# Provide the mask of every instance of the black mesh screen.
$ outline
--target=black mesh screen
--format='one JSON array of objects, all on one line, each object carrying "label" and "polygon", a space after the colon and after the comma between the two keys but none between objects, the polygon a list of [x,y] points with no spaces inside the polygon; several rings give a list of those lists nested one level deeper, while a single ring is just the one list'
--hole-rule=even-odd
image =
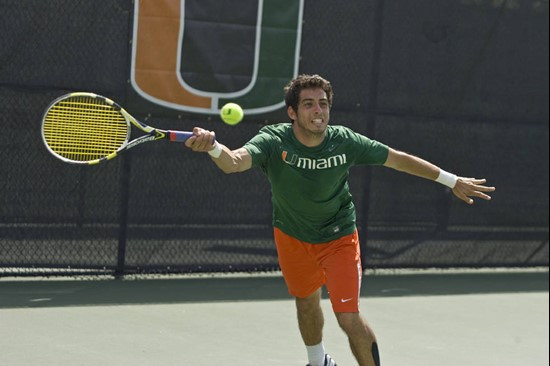
[{"label": "black mesh screen", "polygon": [[[487,178],[497,189],[491,202],[478,201],[474,207],[467,206],[440,185],[378,167],[353,167],[350,182],[358,212],[358,222],[366,267],[548,266],[549,139],[548,126],[548,3],[539,1],[388,1],[382,0],[337,2],[320,0],[305,2],[299,72],[318,73],[332,81],[336,93],[331,123],[343,124],[391,146],[422,157],[460,175]],[[215,117],[189,113],[172,113],[140,100],[129,85],[134,4],[128,0],[82,1],[77,0],[35,1],[0,0],[0,151],[0,275],[48,273],[143,273],[272,270],[279,268],[272,239],[270,189],[267,180],[258,169],[235,175],[224,175],[203,155],[194,153],[175,143],[149,143],[105,164],[88,168],[64,164],[46,152],[39,130],[43,112],[51,100],[70,91],[90,91],[108,96],[124,106],[136,106],[136,116],[159,128],[187,130],[197,125],[216,131],[219,140],[233,149],[243,145],[262,125],[286,120],[283,110],[264,116],[251,116],[235,128],[221,124]]]}]

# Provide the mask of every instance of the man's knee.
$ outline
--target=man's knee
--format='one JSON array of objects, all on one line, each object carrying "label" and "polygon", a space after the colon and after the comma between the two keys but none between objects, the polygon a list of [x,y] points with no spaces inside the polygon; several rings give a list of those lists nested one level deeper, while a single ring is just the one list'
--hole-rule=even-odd
[{"label": "man's knee", "polygon": [[[362,344],[362,349],[368,350],[375,366],[380,366],[380,360],[377,341],[375,335],[366,322],[359,313],[335,313],[340,326],[348,336],[351,343],[356,345],[357,348],[359,344]],[[353,341],[359,341],[360,343],[357,343]]]},{"label": "man's knee", "polygon": [[320,288],[312,294],[304,298],[302,298],[296,297],[296,305],[299,311],[308,312],[308,311],[317,310],[320,306],[321,292]]},{"label": "man's knee", "polygon": [[352,313],[335,313],[339,325],[349,337],[361,337],[359,338],[366,337],[372,342],[376,342],[376,338],[373,332],[367,323],[363,318],[359,312],[354,312]]},{"label": "man's knee", "polygon": [[363,327],[364,323],[359,313],[336,313],[336,317],[339,325],[346,333],[350,332],[358,327]]}]

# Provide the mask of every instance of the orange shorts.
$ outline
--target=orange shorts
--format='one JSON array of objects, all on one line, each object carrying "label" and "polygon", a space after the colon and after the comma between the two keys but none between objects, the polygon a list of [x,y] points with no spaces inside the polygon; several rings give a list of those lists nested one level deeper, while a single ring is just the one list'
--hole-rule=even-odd
[{"label": "orange shorts", "polygon": [[360,248],[357,229],[354,233],[326,243],[318,244],[313,244],[301,241],[288,235],[277,228],[274,228],[274,237],[277,248],[279,262],[286,284],[291,295],[300,298],[305,298],[312,294],[322,286],[326,284],[334,312],[359,312],[359,296],[361,284],[362,272],[360,253]]}]

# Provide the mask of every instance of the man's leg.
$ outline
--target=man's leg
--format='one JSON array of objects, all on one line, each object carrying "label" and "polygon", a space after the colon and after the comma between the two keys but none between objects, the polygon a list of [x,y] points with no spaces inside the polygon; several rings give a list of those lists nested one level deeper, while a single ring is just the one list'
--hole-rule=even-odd
[{"label": "man's leg", "polygon": [[326,354],[323,342],[322,343],[323,336],[324,316],[320,305],[321,295],[321,289],[319,289],[309,296],[304,298],[296,298],[297,313],[300,332],[307,350],[308,358],[309,362],[307,366],[319,366],[336,365],[332,359]]},{"label": "man's leg", "polygon": [[324,348],[322,341],[322,331],[324,323],[323,313],[320,306],[321,288],[326,278],[323,270],[319,266],[315,257],[311,252],[313,244],[305,243],[286,234],[274,227],[274,236],[278,252],[279,263],[290,294],[296,298],[297,315],[300,331],[307,350],[309,364],[313,366],[322,365],[325,357]]},{"label": "man's leg", "polygon": [[296,302],[298,321],[300,332],[303,340],[306,346],[313,346],[319,344],[322,340],[322,332],[324,324],[324,318],[320,304],[321,294],[321,288],[306,298],[296,298]]},{"label": "man's leg", "polygon": [[360,366],[380,366],[380,364],[377,341],[373,331],[368,324],[359,313],[335,313],[337,319],[340,326],[344,331],[348,337],[351,348],[354,355]]},{"label": "man's leg", "polygon": [[356,230],[353,234],[342,237],[332,242],[327,248],[328,254],[323,257],[323,265],[325,269],[327,278],[326,283],[333,309],[339,324],[348,337],[352,351],[360,366],[380,366],[376,338],[373,332],[359,312],[359,306],[362,271],[358,234]]}]

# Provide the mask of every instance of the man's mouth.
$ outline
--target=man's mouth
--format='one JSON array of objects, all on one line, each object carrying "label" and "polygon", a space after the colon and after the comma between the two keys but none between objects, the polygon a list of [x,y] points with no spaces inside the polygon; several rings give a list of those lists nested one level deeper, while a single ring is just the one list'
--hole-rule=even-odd
[{"label": "man's mouth", "polygon": [[317,118],[319,119],[314,119],[313,118],[312,123],[317,126],[322,126],[324,122],[323,123],[323,119]]}]

